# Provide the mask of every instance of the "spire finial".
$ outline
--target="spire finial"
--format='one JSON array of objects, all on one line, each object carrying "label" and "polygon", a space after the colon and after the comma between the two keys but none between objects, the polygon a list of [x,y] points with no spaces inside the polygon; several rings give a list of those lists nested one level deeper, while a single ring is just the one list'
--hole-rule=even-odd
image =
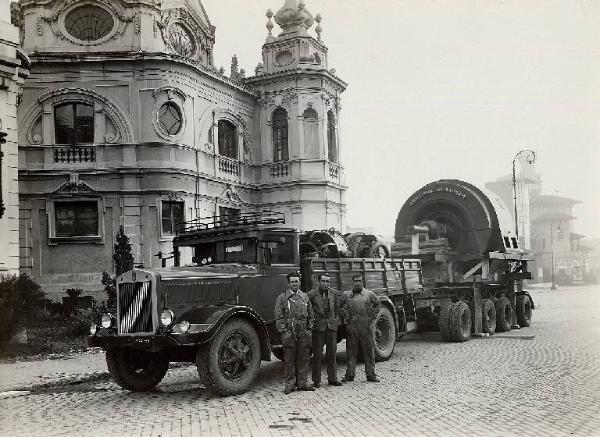
[{"label": "spire finial", "polygon": [[273,15],[274,15],[271,9],[268,9],[266,13],[266,17],[268,18],[268,23],[267,21],[266,27],[268,31],[268,35],[266,39],[266,42],[271,42],[275,40],[275,37],[272,36],[272,30],[274,26],[274,25],[271,19],[272,19]]},{"label": "spire finial", "polygon": [[317,35],[317,40],[321,42],[321,38],[322,28],[320,24],[322,20],[322,16],[318,13],[315,18],[315,20],[317,24],[315,31]]}]

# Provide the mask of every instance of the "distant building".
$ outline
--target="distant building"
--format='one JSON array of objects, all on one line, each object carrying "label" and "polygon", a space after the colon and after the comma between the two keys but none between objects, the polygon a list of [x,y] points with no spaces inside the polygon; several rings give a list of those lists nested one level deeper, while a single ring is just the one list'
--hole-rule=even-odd
[{"label": "distant building", "polygon": [[17,107],[20,102],[23,82],[29,73],[29,60],[20,47],[21,34],[18,28],[10,23],[11,11],[9,2],[1,1],[0,6],[0,132],[6,134],[4,138],[6,144],[0,144],[0,246],[0,274],[19,274],[19,211],[18,178],[17,118]]},{"label": "distant building", "polygon": [[575,218],[572,213],[572,207],[581,201],[555,195],[537,194],[531,197],[532,248],[536,254],[536,268],[534,272],[537,280],[547,282],[552,281],[552,258],[554,258],[554,273],[556,282],[570,282],[583,280],[583,260],[579,242],[584,236],[573,232],[573,222]]},{"label": "distant building", "polygon": [[[581,202],[576,200],[554,195],[541,194],[542,182],[540,177],[535,170],[535,164],[529,164],[526,160],[522,159],[517,162],[515,178],[517,218],[520,244],[522,248],[533,250],[531,256],[536,260],[531,262],[529,268],[535,281],[552,282],[552,254],[554,254],[554,263],[555,281],[560,282],[569,282],[582,280],[584,275],[584,259],[587,248],[579,245],[579,240],[585,236],[573,232],[573,222],[575,218],[572,213],[573,206]],[[514,221],[515,197],[512,175],[508,175],[491,182],[485,184],[486,188],[495,193],[504,201],[512,215]]]},{"label": "distant building", "polygon": [[[20,0],[19,21],[24,37],[23,48],[31,54],[31,75],[24,84],[23,102],[19,107],[19,181],[21,220],[21,269],[32,274],[45,289],[59,297],[65,288],[76,287],[89,291],[100,290],[101,271],[112,269],[113,238],[121,226],[131,240],[135,262],[149,267],[161,265],[156,253],[169,254],[178,222],[213,215],[234,215],[266,209],[284,211],[287,223],[302,229],[345,228],[345,178],[339,141],[340,97],[347,85],[328,66],[328,50],[321,39],[320,15],[313,18],[302,1],[288,0],[275,14],[267,13],[269,34],[262,48],[262,61],[248,78],[234,55],[228,77],[212,63],[216,32],[200,0],[125,1],[121,0]],[[272,35],[272,17],[281,28],[279,36]],[[307,32],[317,22],[315,38]]]}]

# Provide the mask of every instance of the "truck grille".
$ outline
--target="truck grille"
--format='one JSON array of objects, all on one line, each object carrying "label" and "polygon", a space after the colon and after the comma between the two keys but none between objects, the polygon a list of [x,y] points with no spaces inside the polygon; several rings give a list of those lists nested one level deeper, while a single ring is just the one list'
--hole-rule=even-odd
[{"label": "truck grille", "polygon": [[133,283],[123,283],[119,284],[118,302],[118,333],[153,332],[152,318],[151,282],[135,282]]}]

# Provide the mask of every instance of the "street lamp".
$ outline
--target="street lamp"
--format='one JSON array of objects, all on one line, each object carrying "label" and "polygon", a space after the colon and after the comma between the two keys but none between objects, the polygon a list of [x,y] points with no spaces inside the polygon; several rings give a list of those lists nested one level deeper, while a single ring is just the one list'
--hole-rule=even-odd
[{"label": "street lamp", "polygon": [[512,179],[514,199],[514,209],[515,227],[516,237],[518,241],[519,235],[518,217],[517,206],[517,201],[516,178],[516,174],[515,165],[517,160],[521,154],[526,154],[526,159],[529,164],[534,164],[536,156],[534,150],[525,149],[519,151],[515,156],[512,162]]},{"label": "street lamp", "polygon": [[[550,239],[551,261],[551,279],[552,283],[551,286],[551,290],[556,290],[555,276],[554,261],[553,239],[554,227],[554,223],[552,220],[550,223]],[[557,231],[560,232],[560,223],[561,222],[557,223]]]}]

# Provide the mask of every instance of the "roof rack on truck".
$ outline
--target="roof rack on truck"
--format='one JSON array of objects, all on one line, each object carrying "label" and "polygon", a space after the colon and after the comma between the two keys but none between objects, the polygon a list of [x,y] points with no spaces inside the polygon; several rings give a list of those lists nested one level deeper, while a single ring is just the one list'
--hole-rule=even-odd
[{"label": "roof rack on truck", "polygon": [[285,218],[284,213],[272,211],[259,211],[255,212],[246,212],[233,215],[219,215],[204,217],[200,217],[189,221],[178,223],[176,229],[176,235],[181,236],[200,233],[217,229],[223,230],[243,226],[262,225],[285,224]]}]

